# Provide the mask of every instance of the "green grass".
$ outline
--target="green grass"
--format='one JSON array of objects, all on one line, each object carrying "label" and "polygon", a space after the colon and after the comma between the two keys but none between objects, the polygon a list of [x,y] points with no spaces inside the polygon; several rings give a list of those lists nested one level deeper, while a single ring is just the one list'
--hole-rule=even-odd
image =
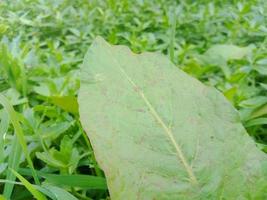
[{"label": "green grass", "polygon": [[[101,170],[97,166],[91,146],[84,132],[81,128],[77,111],[76,97],[79,87],[79,69],[86,51],[92,41],[97,35],[101,35],[113,44],[123,44],[129,46],[134,52],[153,51],[159,51],[169,56],[174,63],[185,71],[208,85],[214,86],[222,92],[239,111],[244,125],[262,150],[267,152],[267,48],[266,44],[267,22],[267,2],[263,0],[253,0],[247,1],[237,0],[227,1],[221,0],[211,1],[205,0],[191,1],[155,0],[140,0],[136,1],[124,0],[91,1],[81,0],[74,1],[66,0],[55,1],[27,0],[0,1],[0,89],[1,95],[8,99],[8,106],[0,107],[0,195],[3,191],[5,196],[15,200],[32,198],[32,194],[22,184],[16,184],[14,174],[8,169],[11,168],[24,177],[27,181],[46,195],[57,192],[67,196],[72,195],[79,199],[107,199],[108,195]],[[217,51],[211,51],[211,55],[204,53],[216,44],[232,44],[242,47],[249,47],[252,51],[240,59],[230,59],[223,62]],[[85,176],[81,184],[77,181],[77,185],[62,185],[62,179],[55,179],[56,176],[68,177],[72,175],[76,179],[80,176]],[[88,186],[83,185],[88,180]]]}]

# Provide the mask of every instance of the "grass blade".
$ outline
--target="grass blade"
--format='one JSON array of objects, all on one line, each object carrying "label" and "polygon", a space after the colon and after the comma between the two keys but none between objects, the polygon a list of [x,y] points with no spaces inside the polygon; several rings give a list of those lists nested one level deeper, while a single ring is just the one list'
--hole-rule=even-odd
[{"label": "grass blade", "polygon": [[72,195],[68,192],[61,188],[54,186],[50,185],[46,185],[42,187],[46,189],[55,195],[57,200],[78,200],[77,198]]},{"label": "grass blade", "polygon": [[29,182],[22,176],[14,170],[12,169],[10,169],[11,171],[22,183],[37,200],[47,200],[47,198],[41,193]]},{"label": "grass blade", "polygon": [[0,102],[3,106],[6,111],[9,115],[10,119],[15,131],[15,133],[21,146],[26,158],[29,165],[32,171],[32,174],[36,184],[40,184],[36,173],[34,169],[32,160],[31,159],[27,149],[27,145],[26,141],[24,137],[23,131],[19,123],[19,120],[15,111],[12,106],[9,102],[7,98],[1,94],[0,95]]},{"label": "grass blade", "polygon": [[[77,187],[87,189],[97,189],[106,190],[107,188],[105,178],[101,177],[94,176],[88,175],[64,175],[48,174],[43,172],[37,171],[38,176],[45,178],[47,182],[55,185],[62,186]],[[19,171],[20,174],[25,175],[31,175],[30,170],[21,168]]]},{"label": "grass blade", "polygon": [[1,118],[0,127],[0,163],[4,162],[4,134],[7,132],[9,124],[9,117],[6,113],[6,111],[3,111],[1,114],[0,120]]},{"label": "grass blade", "polygon": [[[15,135],[13,140],[12,143],[11,153],[10,153],[8,161],[8,167],[16,170],[18,169],[21,156],[21,147],[17,137]],[[6,197],[4,198],[10,199],[13,189],[14,185],[13,181],[15,181],[15,178],[14,173],[13,175],[9,169],[7,172],[6,180],[9,181],[5,183],[3,194]]]}]

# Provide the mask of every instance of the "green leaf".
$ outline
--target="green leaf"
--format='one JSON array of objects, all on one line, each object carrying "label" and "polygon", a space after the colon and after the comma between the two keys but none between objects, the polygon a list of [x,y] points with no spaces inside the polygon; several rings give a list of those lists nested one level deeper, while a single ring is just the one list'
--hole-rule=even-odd
[{"label": "green leaf", "polygon": [[22,183],[37,200],[47,200],[47,198],[41,193],[29,182],[27,180],[14,170],[12,169],[10,169],[11,171]]},{"label": "green leaf", "polygon": [[4,196],[0,195],[0,200],[6,200],[6,198]]},{"label": "green leaf", "polygon": [[267,97],[265,96],[257,96],[255,97],[254,97],[250,99],[245,100],[239,103],[239,106],[246,108],[256,108],[263,105],[263,104],[267,103]]},{"label": "green leaf", "polygon": [[[10,121],[12,124],[14,128],[15,132],[15,137],[13,141],[12,148],[12,153],[9,159],[8,163],[9,167],[15,167],[11,169],[17,169],[19,165],[19,161],[20,155],[19,156],[20,150],[20,146],[32,171],[33,177],[36,183],[40,183],[36,173],[30,156],[28,151],[27,144],[23,131],[23,130],[20,124],[18,115],[9,101],[5,96],[0,93],[0,103],[4,108],[6,112],[9,116]],[[12,192],[13,188],[13,184],[5,184],[4,194],[6,198],[9,198]],[[7,179],[13,181],[14,177],[9,171],[7,174]]]},{"label": "green leaf", "polygon": [[39,130],[41,134],[43,139],[50,139],[54,140],[71,127],[72,123],[68,122],[57,122],[57,123],[47,126],[40,126],[40,128]]},{"label": "green leaf", "polygon": [[261,83],[260,82],[261,87],[265,90],[267,90],[267,84]]},{"label": "green leaf", "polygon": [[90,189],[100,189],[105,190],[106,188],[105,178],[87,175],[60,175],[46,174],[42,174],[43,177],[47,179],[45,180],[49,183],[50,183],[61,186],[67,186],[83,188]]},{"label": "green leaf", "polygon": [[85,57],[82,69],[81,86],[78,97],[80,116],[81,122],[91,141],[97,159],[106,176],[111,199],[207,199],[266,199],[267,179],[267,162],[266,155],[256,147],[254,142],[247,134],[241,123],[236,111],[221,93],[212,88],[207,87],[177,68],[165,57],[156,53],[133,54],[127,47],[110,45],[98,37],[93,43]]},{"label": "green leaf", "polygon": [[266,65],[262,66],[256,66],[255,69],[257,71],[262,75],[266,75],[265,76],[267,75],[267,70]]},{"label": "green leaf", "polygon": [[43,153],[38,152],[37,151],[36,156],[41,160],[45,162],[49,165],[56,168],[60,168],[61,172],[65,172],[65,174],[67,169],[68,173],[72,173],[77,166],[79,162],[80,158],[78,150],[74,147],[72,145],[72,141],[66,134],[61,141],[60,146],[60,151],[59,151],[54,148],[52,148],[48,151],[42,152]]},{"label": "green leaf", "polygon": [[[5,110],[1,111],[0,112],[0,164],[4,162],[4,157],[5,159],[4,152],[4,138],[9,126],[10,121],[9,116]],[[0,173],[1,175],[1,171],[0,169]]]},{"label": "green leaf", "polygon": [[57,200],[78,200],[78,199],[63,189],[55,186],[48,185],[44,185],[43,188],[44,188],[51,192],[55,196]]},{"label": "green leaf", "polygon": [[214,58],[222,59],[226,61],[233,60],[237,60],[241,59],[246,56],[251,52],[252,48],[253,47],[239,47],[235,45],[232,45],[222,44],[220,45],[215,45],[211,47],[206,51],[204,55],[207,57]]},{"label": "green leaf", "polygon": [[67,168],[67,165],[60,160],[56,159],[53,155],[53,154],[58,151],[56,150],[53,148],[48,151],[50,152],[45,152],[39,153],[41,152],[36,152],[36,154],[37,158],[43,161],[44,162],[48,165],[56,168]]},{"label": "green leaf", "polygon": [[265,115],[267,115],[267,104],[264,105],[252,113],[251,118],[255,118],[258,117]]},{"label": "green leaf", "polygon": [[70,96],[52,96],[54,97],[50,97],[50,98],[54,104],[58,106],[64,110],[68,112],[70,112],[76,114],[78,113],[78,105],[76,97]]},{"label": "green leaf", "polygon": [[255,126],[256,125],[260,125],[267,124],[267,118],[256,118],[258,119],[253,119],[247,122],[246,122],[245,126],[248,127]]},{"label": "green leaf", "polygon": [[[101,177],[94,176],[88,175],[74,174],[70,175],[54,174],[49,174],[39,171],[37,171],[37,174],[41,177],[45,178],[47,183],[60,186],[65,186],[82,188],[87,189],[99,189],[104,190],[107,188],[105,178]],[[31,175],[30,171],[27,169],[20,169],[19,172],[24,175]]]},{"label": "green leaf", "polygon": [[212,46],[202,55],[198,57],[205,63],[209,65],[216,65],[220,67],[227,78],[230,78],[230,74],[231,72],[229,67],[226,63],[230,60],[239,60],[246,56],[251,52],[252,48],[253,47],[247,46],[249,47],[239,47],[235,45],[223,44],[219,44]]},{"label": "green leaf", "polygon": [[[19,144],[19,140],[15,135],[12,141],[11,151],[8,158],[8,167],[13,169],[16,170],[18,169],[20,162],[21,157],[21,153],[22,149],[20,143]],[[13,173],[9,170],[7,171],[6,180],[11,181],[12,182],[6,182],[5,185],[4,189],[3,194],[7,199],[9,199],[12,193],[14,187],[14,183],[12,183],[16,178]]]}]

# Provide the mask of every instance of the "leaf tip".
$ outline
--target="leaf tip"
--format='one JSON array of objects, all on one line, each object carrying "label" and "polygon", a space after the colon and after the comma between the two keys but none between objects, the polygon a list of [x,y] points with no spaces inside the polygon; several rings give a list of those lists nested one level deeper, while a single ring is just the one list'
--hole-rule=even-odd
[{"label": "leaf tip", "polygon": [[98,35],[99,36],[96,36],[93,42],[93,45],[106,44],[108,44],[106,40],[102,37]]}]

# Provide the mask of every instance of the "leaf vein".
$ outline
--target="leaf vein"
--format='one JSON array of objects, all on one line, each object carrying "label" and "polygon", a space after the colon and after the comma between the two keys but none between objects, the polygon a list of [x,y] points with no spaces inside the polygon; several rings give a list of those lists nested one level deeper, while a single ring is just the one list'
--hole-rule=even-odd
[{"label": "leaf vein", "polygon": [[108,51],[113,59],[115,63],[117,63],[118,68],[121,72],[127,79],[129,82],[136,90],[143,100],[153,116],[158,122],[161,125],[170,141],[173,145],[177,153],[177,156],[183,165],[185,169],[188,174],[190,181],[193,185],[197,185],[198,183],[197,179],[191,167],[188,163],[181,149],[181,148],[176,141],[172,132],[166,125],[155,109],[150,102],[146,97],[144,93],[141,89],[130,77],[123,68],[122,68],[120,63],[113,57],[111,52],[109,51]]}]

